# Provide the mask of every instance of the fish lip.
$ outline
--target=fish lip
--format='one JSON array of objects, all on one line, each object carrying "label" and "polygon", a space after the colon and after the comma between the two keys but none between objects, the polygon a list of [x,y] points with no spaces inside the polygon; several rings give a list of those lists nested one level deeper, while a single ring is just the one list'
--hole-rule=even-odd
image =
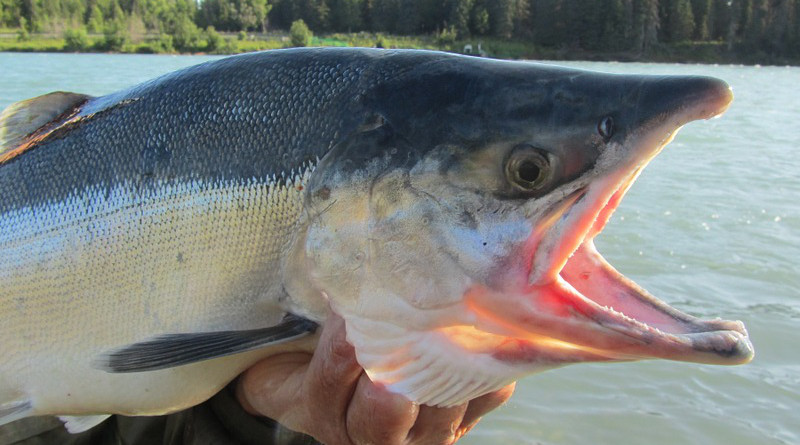
[{"label": "fish lip", "polygon": [[[692,93],[690,103],[673,109],[668,117],[660,115],[643,124],[643,128],[629,137],[630,147],[625,154],[626,162],[595,180],[592,184],[568,194],[553,207],[544,230],[532,237],[533,259],[524,298],[532,298],[531,306],[517,305],[518,314],[511,314],[512,333],[519,334],[534,323],[554,323],[544,315],[537,319],[536,295],[549,292],[558,294],[570,307],[572,320],[577,330],[584,329],[583,333],[555,333],[553,338],[580,348],[584,354],[573,354],[574,360],[632,360],[646,358],[658,358],[719,364],[736,364],[749,362],[754,356],[752,344],[742,321],[700,320],[669,306],[617,272],[594,249],[593,238],[602,231],[627,191],[643,169],[672,139],[680,128],[690,121],[715,117],[727,110],[732,99],[731,89],[723,82],[715,81]],[[596,280],[618,294],[618,301],[625,301],[616,308],[606,304],[590,288],[579,283],[580,270],[600,269]],[[501,331],[509,326],[507,322],[490,327]],[[520,357],[510,354],[505,359],[513,361]]]}]

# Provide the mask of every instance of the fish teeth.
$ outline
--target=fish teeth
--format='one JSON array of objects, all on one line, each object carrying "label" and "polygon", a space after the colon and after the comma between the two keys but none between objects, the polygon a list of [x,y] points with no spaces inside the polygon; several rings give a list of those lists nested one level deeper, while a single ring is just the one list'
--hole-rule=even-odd
[{"label": "fish teeth", "polygon": [[631,317],[622,312],[616,310],[610,306],[606,305],[602,308],[610,314],[644,331],[672,339],[677,339],[678,337],[673,334],[665,332],[654,326],[653,326]]}]

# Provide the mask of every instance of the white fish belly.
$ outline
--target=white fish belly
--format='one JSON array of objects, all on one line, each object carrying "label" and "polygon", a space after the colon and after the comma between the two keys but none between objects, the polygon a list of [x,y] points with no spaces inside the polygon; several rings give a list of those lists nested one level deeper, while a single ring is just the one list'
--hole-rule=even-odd
[{"label": "white fish belly", "polygon": [[158,185],[153,192],[138,192],[135,184],[120,185],[110,189],[87,190],[61,202],[19,209],[2,215],[0,266],[0,342],[3,346],[3,359],[0,363],[0,404],[18,401],[29,402],[35,414],[123,413],[130,414],[159,414],[187,407],[205,400],[254,361],[278,349],[262,350],[159,371],[115,375],[95,368],[92,363],[101,353],[166,333],[187,333],[260,328],[278,323],[284,311],[278,306],[280,259],[293,234],[303,204],[298,186],[309,172],[280,184],[246,179],[209,184],[199,181]]}]

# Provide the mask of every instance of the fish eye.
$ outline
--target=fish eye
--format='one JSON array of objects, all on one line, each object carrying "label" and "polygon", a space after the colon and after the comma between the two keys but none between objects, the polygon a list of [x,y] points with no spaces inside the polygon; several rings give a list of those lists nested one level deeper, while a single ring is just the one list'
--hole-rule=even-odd
[{"label": "fish eye", "polygon": [[552,172],[550,158],[549,154],[545,151],[529,145],[523,145],[515,148],[509,155],[505,168],[507,177],[511,184],[515,186],[518,190],[526,192],[534,192],[542,190],[549,182]]},{"label": "fish eye", "polygon": [[598,132],[605,141],[607,141],[613,136],[614,130],[614,122],[612,117],[609,116],[602,119],[598,124]]}]

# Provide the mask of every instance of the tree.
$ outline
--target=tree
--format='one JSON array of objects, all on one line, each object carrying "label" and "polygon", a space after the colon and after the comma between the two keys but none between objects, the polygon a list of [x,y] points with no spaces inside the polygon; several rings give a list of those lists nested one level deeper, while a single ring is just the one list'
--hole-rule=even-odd
[{"label": "tree", "polygon": [[751,0],[746,2],[744,10],[745,16],[743,20],[742,38],[746,46],[753,49],[762,47],[764,44],[764,39],[768,25],[768,20],[769,16],[768,9],[768,5],[766,0]]},{"label": "tree", "polygon": [[206,27],[211,26],[226,31],[257,30],[266,31],[268,15],[272,7],[267,0],[204,0],[201,4],[197,15],[199,24]]},{"label": "tree", "polygon": [[470,28],[475,34],[484,35],[488,33],[490,26],[490,22],[489,13],[486,8],[486,5],[481,2],[480,3],[476,3],[472,9],[471,17]]},{"label": "tree", "polygon": [[121,51],[122,49],[128,41],[128,37],[126,32],[126,28],[122,22],[113,20],[106,22],[103,32],[104,36],[103,43],[104,48],[111,51]]},{"label": "tree", "polygon": [[75,28],[73,29],[68,29],[65,31],[63,36],[65,41],[65,49],[71,51],[84,51],[90,47],[88,36],[85,29],[81,28]]},{"label": "tree", "polygon": [[634,3],[634,32],[636,45],[635,49],[640,52],[646,54],[658,43],[658,31],[660,27],[659,7],[658,0],[642,0]]},{"label": "tree", "polygon": [[302,19],[298,19],[292,23],[290,30],[290,39],[292,46],[299,47],[310,46],[314,35]]},{"label": "tree", "polygon": [[267,22],[267,18],[272,6],[268,2],[268,0],[241,0],[239,3],[239,21],[243,29],[250,28],[259,28],[262,32],[266,32]]},{"label": "tree", "polygon": [[204,30],[204,35],[206,42],[206,51],[211,53],[216,52],[222,50],[226,43],[223,37],[217,32],[213,26],[209,26]]},{"label": "tree", "polygon": [[679,42],[688,40],[692,37],[694,30],[694,18],[691,5],[690,0],[674,0],[662,5],[663,11],[662,15],[665,19],[665,25],[663,32],[666,41],[673,42]]},{"label": "tree", "polygon": [[728,51],[732,51],[734,45],[738,39],[738,35],[742,27],[744,13],[743,12],[743,0],[732,0],[730,4],[730,8],[726,40],[727,42]]},{"label": "tree", "polygon": [[531,38],[531,7],[530,0],[512,0],[512,14],[511,12],[513,27],[512,35],[519,37]]},{"label": "tree", "polygon": [[395,32],[397,28],[397,22],[399,14],[399,5],[398,0],[373,0],[373,6],[371,11],[372,31],[385,32]]},{"label": "tree", "polygon": [[18,20],[21,16],[20,6],[19,2],[12,0],[0,0],[0,25],[5,26],[19,26],[19,22]]},{"label": "tree", "polygon": [[446,0],[447,8],[448,12],[447,17],[447,25],[455,29],[459,36],[463,37],[470,35],[470,17],[473,4],[473,0]]},{"label": "tree", "polygon": [[417,0],[396,0],[397,14],[397,20],[395,24],[395,32],[402,34],[415,34],[419,32],[421,23],[420,11],[417,6],[418,2]]},{"label": "tree", "polygon": [[597,24],[601,29],[599,41],[600,41],[601,50],[608,51],[614,51],[624,49],[626,44],[626,25],[624,5],[622,0],[603,0],[600,2],[601,10],[599,16],[601,23]]},{"label": "tree", "polygon": [[704,41],[709,39],[712,33],[714,25],[712,19],[711,12],[713,4],[713,0],[692,0],[692,8],[695,24],[695,28],[693,34],[693,39]]},{"label": "tree", "polygon": [[105,25],[103,14],[99,6],[96,4],[90,9],[90,15],[87,22],[88,31],[94,33],[103,32]]},{"label": "tree", "polygon": [[[36,32],[41,30],[42,26],[42,19],[40,9],[37,0],[22,0],[20,4],[20,13],[21,19],[18,21],[21,28],[28,32]],[[24,22],[20,20],[24,18]]]},{"label": "tree", "polygon": [[514,0],[495,0],[487,3],[486,5],[489,17],[491,33],[492,35],[503,38],[510,38],[514,30]]},{"label": "tree", "polygon": [[341,31],[358,31],[362,29],[363,23],[361,15],[363,7],[363,0],[331,0],[329,4],[330,8],[329,19],[331,29]]}]

